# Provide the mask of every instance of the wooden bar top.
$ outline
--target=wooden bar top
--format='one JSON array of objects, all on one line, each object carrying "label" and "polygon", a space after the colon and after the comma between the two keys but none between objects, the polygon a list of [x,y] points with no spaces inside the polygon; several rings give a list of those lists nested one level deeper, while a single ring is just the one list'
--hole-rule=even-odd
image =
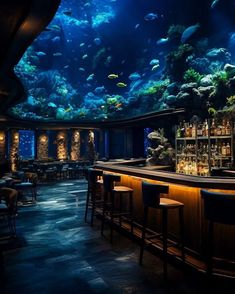
[{"label": "wooden bar top", "polygon": [[[95,167],[109,172],[118,173],[137,177],[141,178],[154,180],[183,185],[190,187],[203,188],[217,189],[226,190],[235,190],[235,178],[229,177],[206,177],[186,175],[162,170],[158,170],[163,168],[162,167],[156,166],[154,170],[153,168],[149,169],[144,167],[126,165],[131,164],[131,160],[127,161],[123,160],[123,163],[121,160],[116,162],[99,162],[95,164]],[[132,162],[135,164],[137,162],[136,160]]]}]

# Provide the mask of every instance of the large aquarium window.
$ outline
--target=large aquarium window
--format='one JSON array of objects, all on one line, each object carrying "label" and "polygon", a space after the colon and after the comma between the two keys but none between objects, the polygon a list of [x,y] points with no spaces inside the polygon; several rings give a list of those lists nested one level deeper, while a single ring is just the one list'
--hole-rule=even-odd
[{"label": "large aquarium window", "polygon": [[20,159],[34,159],[35,157],[35,135],[34,131],[26,130],[20,130],[19,133],[19,155]]},{"label": "large aquarium window", "polygon": [[139,116],[150,112],[183,107],[193,113],[215,113],[219,111],[227,111],[235,104],[235,0],[190,0],[179,0],[62,0],[54,19],[28,49],[15,69],[27,90],[28,96],[25,102],[13,107],[9,113],[15,117],[30,120],[59,121],[100,121],[121,119]]}]

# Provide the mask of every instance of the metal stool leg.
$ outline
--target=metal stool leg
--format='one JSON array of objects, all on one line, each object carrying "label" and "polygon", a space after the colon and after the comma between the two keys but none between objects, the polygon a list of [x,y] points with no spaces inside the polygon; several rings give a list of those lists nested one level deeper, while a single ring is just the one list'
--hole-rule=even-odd
[{"label": "metal stool leg", "polygon": [[148,214],[148,208],[146,205],[144,208],[144,209],[143,227],[142,228],[141,245],[140,250],[139,260],[139,264],[142,265],[143,256],[145,243],[145,239],[146,229]]},{"label": "metal stool leg", "polygon": [[167,278],[167,240],[168,230],[167,232],[168,213],[167,209],[162,208],[162,224],[163,242],[163,264],[164,278]]}]

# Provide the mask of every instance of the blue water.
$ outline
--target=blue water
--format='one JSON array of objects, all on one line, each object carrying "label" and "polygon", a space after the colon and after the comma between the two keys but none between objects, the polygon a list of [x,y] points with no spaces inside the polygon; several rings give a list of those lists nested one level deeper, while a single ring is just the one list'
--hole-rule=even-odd
[{"label": "blue water", "polygon": [[[141,115],[154,111],[159,111],[174,108],[184,107],[195,114],[202,113],[206,114],[209,107],[219,110],[224,108],[228,97],[235,95],[235,71],[226,76],[227,89],[218,89],[216,77],[224,72],[225,64],[235,65],[235,0],[206,1],[139,0],[62,0],[58,12],[49,26],[31,45],[15,69],[16,73],[21,79],[28,93],[27,101],[12,108],[9,113],[18,118],[33,120],[56,121],[84,121],[95,120],[99,121],[123,119]],[[182,85],[192,82],[197,83],[189,90],[181,92]],[[209,86],[214,87],[206,92],[199,86]],[[209,82],[201,82],[201,78],[206,78]]]}]

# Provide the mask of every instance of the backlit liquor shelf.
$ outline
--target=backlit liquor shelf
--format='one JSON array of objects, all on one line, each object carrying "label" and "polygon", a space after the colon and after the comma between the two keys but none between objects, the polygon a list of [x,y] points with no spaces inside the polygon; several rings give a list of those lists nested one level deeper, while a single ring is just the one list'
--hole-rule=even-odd
[{"label": "backlit liquor shelf", "polygon": [[208,176],[212,174],[219,169],[229,169],[233,164],[233,124],[228,120],[217,121],[213,120],[206,120],[202,123],[182,123],[177,127],[175,143],[176,149],[176,172],[179,173],[191,175]]},{"label": "backlit liquor shelf", "polygon": [[[205,266],[202,260],[205,253],[205,246],[208,232],[207,229],[207,222],[204,217],[204,211],[203,202],[201,198],[201,189],[207,189],[211,191],[224,193],[235,194],[235,181],[233,178],[219,177],[201,177],[197,176],[180,174],[172,172],[162,171],[150,169],[143,167],[139,167],[131,166],[131,161],[130,164],[110,163],[100,163],[95,166],[107,173],[113,173],[121,175],[121,183],[118,184],[129,186],[134,190],[133,199],[134,214],[136,222],[142,224],[143,213],[142,194],[141,189],[142,181],[169,186],[169,198],[184,203],[185,239],[186,253],[186,261],[187,265],[200,271],[205,271]],[[215,228],[215,256],[219,256],[233,261],[235,257],[235,227],[218,224]],[[171,236],[177,236],[179,233],[178,220],[176,214],[170,214],[169,223],[169,231]],[[150,222],[152,227],[160,226],[160,221],[157,215],[151,213]],[[223,240],[220,239],[223,235]]]}]

